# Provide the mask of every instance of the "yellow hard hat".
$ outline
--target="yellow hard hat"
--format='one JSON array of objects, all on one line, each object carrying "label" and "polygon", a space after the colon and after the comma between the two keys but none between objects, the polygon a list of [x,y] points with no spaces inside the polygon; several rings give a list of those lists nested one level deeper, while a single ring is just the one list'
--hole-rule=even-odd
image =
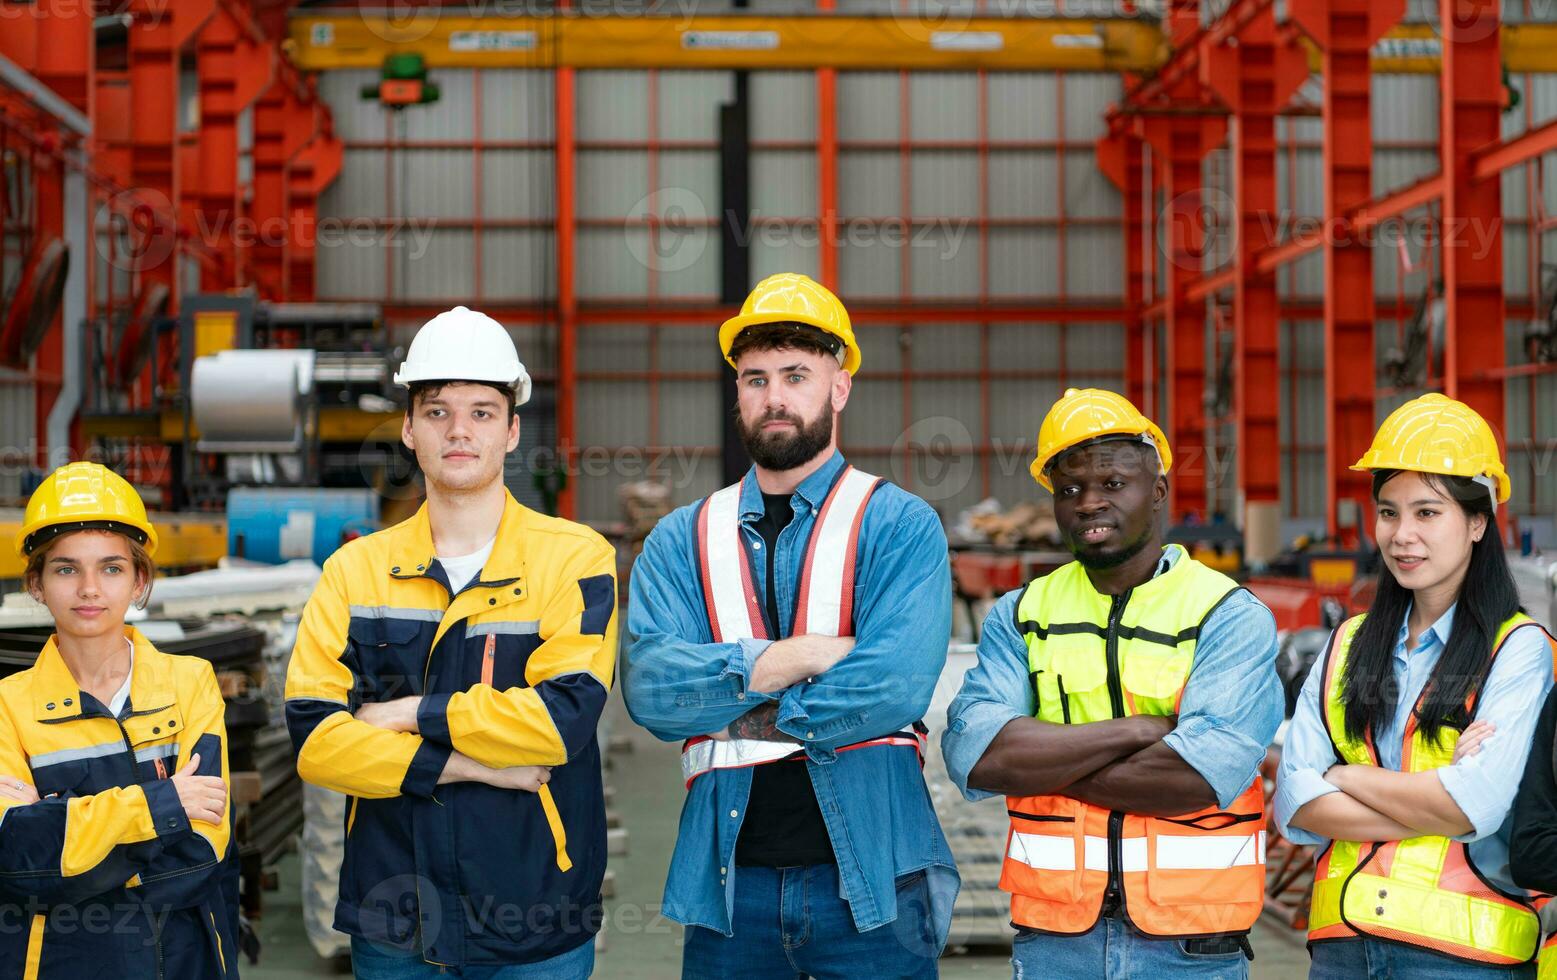
[{"label": "yellow hard hat", "polygon": [[811,326],[840,339],[845,354],[841,366],[852,374],[857,373],[862,359],[847,311],[839,299],[828,289],[807,276],[796,273],[781,273],[770,276],[758,283],[745,300],[739,314],[722,323],[719,334],[721,350],[730,366],[736,367],[729,353],[737,336],[748,327],[759,324],[793,322]]},{"label": "yellow hard hat", "polygon": [[1171,468],[1172,456],[1168,441],[1160,428],[1143,414],[1127,399],[1117,393],[1095,388],[1081,389],[1069,388],[1050,410],[1040,426],[1036,456],[1030,467],[1031,476],[1046,490],[1054,491],[1046,470],[1052,461],[1065,451],[1084,442],[1106,436],[1136,437],[1153,445],[1159,455],[1163,474]]},{"label": "yellow hard hat", "polygon": [[88,462],[74,462],[62,466],[49,475],[30,497],[25,510],[23,525],[15,540],[17,554],[25,556],[59,535],[78,530],[101,529],[119,531],[142,543],[150,556],[157,548],[157,536],[138,494],[127,481],[102,465]]},{"label": "yellow hard hat", "polygon": [[1400,470],[1475,478],[1487,482],[1499,504],[1507,501],[1511,493],[1511,483],[1494,433],[1486,421],[1466,404],[1437,393],[1430,393],[1412,400],[1395,409],[1380,426],[1368,451],[1350,468],[1355,471]]}]

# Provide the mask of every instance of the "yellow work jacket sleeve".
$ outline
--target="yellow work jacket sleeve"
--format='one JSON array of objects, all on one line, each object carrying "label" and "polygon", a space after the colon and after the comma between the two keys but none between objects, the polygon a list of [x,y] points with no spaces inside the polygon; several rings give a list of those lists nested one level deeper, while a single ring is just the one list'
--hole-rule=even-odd
[{"label": "yellow work jacket sleeve", "polygon": [[285,687],[287,725],[296,751],[299,776],[306,782],[356,797],[385,798],[401,795],[431,796],[451,752],[449,747],[410,733],[389,731],[354,719],[350,698],[355,685],[354,673],[342,659],[347,650],[350,609],[339,564],[333,557],[325,562],[321,579],[306,606],[299,627]]},{"label": "yellow work jacket sleeve", "polygon": [[476,683],[463,692],[424,696],[418,710],[418,728],[424,738],[448,746],[487,766],[497,768],[530,765],[558,766],[567,762],[590,743],[609,694],[615,665],[617,636],[615,551],[602,539],[596,539],[560,565],[562,574],[530,586],[547,589],[539,624],[540,643],[528,656],[523,670],[527,687],[498,688]]},{"label": "yellow work jacket sleeve", "polygon": [[[161,855],[166,847],[189,837],[191,827],[171,780],[158,780],[81,796],[53,797],[26,805],[0,797],[0,901],[24,903],[33,901],[51,905],[78,902],[126,884]],[[14,720],[0,709],[0,774],[30,782],[30,769],[22,751]]]}]

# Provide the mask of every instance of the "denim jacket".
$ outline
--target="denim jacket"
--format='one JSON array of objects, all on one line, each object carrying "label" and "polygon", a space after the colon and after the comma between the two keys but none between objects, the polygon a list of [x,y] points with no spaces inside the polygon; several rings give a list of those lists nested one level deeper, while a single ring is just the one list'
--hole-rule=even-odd
[{"label": "denim jacket", "polygon": [[[657,525],[632,569],[628,624],[631,640],[622,673],[624,698],[633,719],[663,740],[676,741],[717,731],[766,700],[779,702],[777,728],[801,741],[855,925],[862,932],[897,919],[896,880],[915,871],[926,872],[938,948],[947,938],[959,877],[913,753],[901,751],[836,752],[842,746],[896,732],[922,719],[945,661],[950,628],[951,588],[946,540],[937,515],[924,501],[891,484],[882,484],[870,500],[861,526],[854,596],[856,647],[831,670],[780,692],[749,691],[748,678],[768,639],[715,643],[705,609],[697,553],[697,503],[677,509]],[[685,801],[665,893],[666,916],[732,936],[731,917],[737,876],[734,854],[752,783],[750,768],[716,769],[694,780]],[[839,453],[801,483],[791,498],[794,516],[778,537],[774,566],[782,633],[789,634],[808,539],[821,505],[846,464]],[[739,521],[755,586],[769,588],[756,523],[765,511],[754,473],[748,473],[741,492]]]}]

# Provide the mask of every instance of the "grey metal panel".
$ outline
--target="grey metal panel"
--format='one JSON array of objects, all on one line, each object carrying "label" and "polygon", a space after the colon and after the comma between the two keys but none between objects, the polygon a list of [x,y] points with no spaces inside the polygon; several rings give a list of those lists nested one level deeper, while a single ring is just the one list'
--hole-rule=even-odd
[{"label": "grey metal panel", "polygon": [[838,249],[839,287],[843,297],[898,297],[903,291],[900,249],[886,245],[880,239],[853,244],[846,237]]},{"label": "grey metal panel", "polygon": [[977,237],[970,225],[954,221],[914,227],[909,249],[910,275],[909,294],[919,298],[944,299],[977,297],[980,292],[980,259]]},{"label": "grey metal panel", "polygon": [[[855,322],[854,327],[866,365],[865,372],[880,374],[903,370],[905,363],[905,332],[907,328],[904,324],[875,322],[863,323]],[[843,300],[847,302],[855,297],[844,295]]]},{"label": "grey metal panel", "polygon": [[851,216],[877,217],[898,216],[902,208],[900,189],[901,174],[900,155],[894,150],[850,150],[839,153],[838,178],[838,206],[841,214]]},{"label": "grey metal panel", "polygon": [[555,156],[551,150],[526,150],[488,149],[481,153],[481,200],[479,210],[482,218],[553,218],[555,210]]},{"label": "grey metal panel", "polygon": [[1052,140],[1058,138],[1056,76],[1050,73],[1020,72],[998,72],[988,75],[988,108],[990,141],[1021,141]]},{"label": "grey metal panel", "polygon": [[351,298],[356,299],[369,299],[386,296],[386,259],[383,238],[379,236],[373,245],[358,247],[339,247],[319,248],[316,253],[316,278],[317,290],[321,299]]},{"label": "grey metal panel", "polygon": [[1510,218],[1525,217],[1528,206],[1528,186],[1539,186],[1535,183],[1533,163],[1505,170],[1500,176],[1502,204],[1502,213]]},{"label": "grey metal panel", "polygon": [[[716,216],[720,210],[720,158],[716,150],[663,150],[658,154],[656,180],[659,188],[675,190],[657,195],[645,205],[662,218],[691,222]],[[647,185],[647,172],[641,180]]]},{"label": "grey metal panel", "polygon": [[[1279,207],[1283,217],[1295,214],[1301,216],[1321,215],[1323,211],[1323,161],[1322,152],[1316,149],[1298,149],[1295,154],[1295,164],[1290,161],[1287,153],[1281,152],[1277,154],[1278,195]],[[1293,174],[1293,178],[1289,178],[1289,168]]]},{"label": "grey metal panel", "polygon": [[641,369],[648,361],[648,334],[645,326],[634,324],[593,324],[578,331],[577,348],[578,367],[581,372],[606,371],[631,371]]},{"label": "grey metal panel", "polygon": [[404,257],[397,270],[395,297],[408,300],[438,300],[468,297],[474,293],[474,234],[463,230],[435,229],[429,237],[425,251],[419,257],[410,249],[401,247]]},{"label": "grey metal panel", "polygon": [[587,447],[642,447],[648,443],[648,384],[644,381],[630,380],[586,381],[578,382],[578,436],[580,444]]},{"label": "grey metal panel", "polygon": [[816,154],[809,150],[757,150],[750,155],[752,209],[766,217],[811,217],[817,214],[818,179]]},{"label": "grey metal panel", "polygon": [[[1524,297],[1530,289],[1529,262],[1529,239],[1523,226],[1504,226],[1503,236],[1504,291],[1507,298]],[[1473,251],[1485,251],[1484,238],[1472,237],[1468,245]],[[1474,236],[1475,228],[1470,233]]]},{"label": "grey metal panel", "polygon": [[[910,363],[915,370],[932,371],[976,370],[980,367],[980,349],[979,328],[977,324],[956,324],[929,323],[915,325],[909,333],[908,355]],[[914,393],[917,405],[920,392],[916,386]]]},{"label": "grey metal panel", "polygon": [[1002,454],[992,457],[992,471],[1023,473],[1032,458],[1031,454],[1042,419],[1062,393],[1059,382],[1052,380],[1020,381],[1009,380],[991,382],[991,441],[1000,447]]},{"label": "grey metal panel", "polygon": [[900,76],[894,72],[839,72],[837,78],[837,123],[840,137],[849,140],[895,140],[899,138],[900,116],[898,109],[900,97]]},{"label": "grey metal panel", "polygon": [[1436,75],[1380,75],[1372,75],[1372,127],[1374,141],[1433,141],[1437,139],[1439,119],[1438,80]]},{"label": "grey metal panel", "polygon": [[819,275],[818,265],[819,255],[814,242],[814,235],[798,236],[787,230],[782,230],[777,234],[770,236],[757,236],[751,249],[751,268],[754,283],[767,276],[783,272],[797,272],[814,277]]},{"label": "grey metal panel", "polygon": [[649,269],[637,256],[648,256],[650,249],[647,228],[580,228],[577,239],[577,286],[580,297],[596,298],[605,297],[621,298],[646,295]]},{"label": "grey metal panel", "polygon": [[1122,295],[1124,285],[1120,255],[1122,251],[1121,231],[1117,228],[1071,227],[1066,231],[1066,293],[1072,296],[1095,297],[1108,297]]},{"label": "grey metal panel", "polygon": [[577,100],[576,136],[581,140],[642,140],[648,138],[646,102],[647,73],[643,71],[588,70],[576,72]]},{"label": "grey metal panel", "polygon": [[240,186],[249,184],[253,178],[253,106],[248,106],[239,111],[236,122],[238,137],[237,181]]},{"label": "grey metal panel", "polygon": [[[0,369],[4,376],[0,380],[0,451],[31,455],[37,446],[36,427],[36,390],[34,384],[23,380],[21,373],[6,369]],[[21,497],[21,483],[24,467],[13,465],[0,466],[0,496]]]},{"label": "grey metal panel", "polygon": [[452,141],[464,143],[473,139],[475,132],[475,104],[472,69],[441,68],[431,74],[441,90],[438,103],[427,106],[410,106],[400,112],[404,125],[404,138],[409,142],[428,141]]},{"label": "grey metal panel", "polygon": [[1324,287],[1324,266],[1322,253],[1313,252],[1288,265],[1289,285],[1284,294],[1289,296],[1310,297],[1322,296]]},{"label": "grey metal panel", "polygon": [[998,323],[990,325],[990,363],[995,366],[1041,370],[1058,370],[1062,368],[1058,332],[1053,323]]},{"label": "grey metal panel", "polygon": [[556,276],[555,237],[550,229],[487,229],[482,232],[482,267],[483,298],[522,301],[554,297]]},{"label": "grey metal panel", "polygon": [[720,71],[660,71],[657,76],[658,96],[657,124],[659,137],[668,140],[700,140],[717,141],[719,137],[719,106],[733,97],[733,73]]},{"label": "grey metal panel", "polygon": [[765,71],[750,75],[751,135],[754,141],[779,140],[810,140],[816,136],[816,98],[813,72],[795,72]]},{"label": "grey metal panel", "polygon": [[390,166],[394,168],[395,196],[400,214],[408,217],[469,218],[474,214],[473,159],[472,151],[444,149],[420,150],[399,150],[391,155]]},{"label": "grey metal panel", "polygon": [[910,153],[910,208],[914,216],[976,216],[979,211],[979,161],[975,152],[959,150],[917,150]]},{"label": "grey metal panel", "polygon": [[1011,151],[990,153],[988,160],[988,208],[991,217],[1053,217],[1058,215],[1058,154],[1052,151]]},{"label": "grey metal panel", "polygon": [[[716,447],[721,444],[723,429],[723,416],[720,382],[710,381],[668,381],[660,383],[659,443],[671,447]],[[685,470],[689,465],[685,459],[676,464]],[[673,330],[669,333],[686,333],[687,331]]]},{"label": "grey metal panel", "polygon": [[652,189],[648,185],[648,154],[644,150],[607,150],[579,150],[576,155],[578,189],[577,200],[577,215],[582,218],[626,217]]},{"label": "grey metal panel", "polygon": [[482,69],[481,75],[482,135],[484,139],[550,141],[555,133],[554,74],[548,70],[520,69]]},{"label": "grey metal panel", "polygon": [[386,202],[386,167],[388,154],[382,150],[350,149],[343,154],[342,169],[336,180],[320,194],[318,204],[320,217],[389,216],[386,212],[391,209]]},{"label": "grey metal panel", "polygon": [[1117,385],[1119,375],[1125,363],[1125,336],[1123,327],[1116,323],[1084,323],[1070,326],[1066,332],[1067,372],[1096,372],[1112,376],[1111,385]]},{"label": "grey metal panel", "polygon": [[379,72],[371,69],[326,71],[318,74],[318,94],[331,108],[335,133],[344,140],[384,140],[388,131],[386,124],[390,116],[377,101],[364,101],[360,96],[361,86],[378,84]]},{"label": "grey metal panel", "polygon": [[978,137],[978,76],[972,73],[960,72],[914,72],[909,75],[908,93],[910,114],[910,135],[915,141],[938,140],[972,140]]},{"label": "grey metal panel", "polygon": [[[900,381],[870,374],[867,368],[855,382],[849,403],[842,417],[840,444],[847,455],[850,447],[890,447],[904,429],[902,410],[902,385]],[[872,457],[870,462],[879,467],[879,457]]]},{"label": "grey metal panel", "polygon": [[1109,106],[1122,96],[1121,80],[1116,73],[1067,73],[1064,80],[1065,122],[1064,138],[1068,141],[1087,142],[1105,135],[1106,129],[1105,115]]},{"label": "grey metal panel", "polygon": [[1058,291],[1057,230],[1050,228],[991,228],[989,234],[989,290],[991,295],[1011,297],[1056,295]]},{"label": "grey metal panel", "polygon": [[1116,217],[1122,214],[1122,198],[1119,192],[1098,167],[1095,155],[1090,148],[1082,151],[1067,151],[1065,155],[1065,210],[1068,215],[1079,217]]},{"label": "grey metal panel", "polygon": [[651,251],[656,293],[661,298],[716,299],[720,291],[720,239],[718,230],[705,227],[690,228],[659,228]]},{"label": "grey metal panel", "polygon": [[1381,194],[1404,187],[1426,177],[1437,173],[1439,169],[1439,160],[1436,152],[1432,150],[1374,149],[1373,184],[1375,194]]}]

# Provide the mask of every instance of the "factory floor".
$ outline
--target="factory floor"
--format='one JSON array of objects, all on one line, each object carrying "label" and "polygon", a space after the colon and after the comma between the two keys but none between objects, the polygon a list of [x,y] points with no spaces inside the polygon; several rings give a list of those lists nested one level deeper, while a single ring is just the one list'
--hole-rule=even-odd
[{"label": "factory floor", "polygon": [[[608,901],[605,947],[598,958],[595,976],[607,980],[672,980],[679,975],[681,927],[658,915],[668,858],[673,844],[683,795],[676,746],[661,743],[627,721],[614,697],[609,730],[628,738],[628,750],[612,753],[605,781],[615,789],[614,811],[621,814],[628,833],[628,853],[611,859],[617,895]],[[258,926],[264,947],[260,965],[243,968],[245,980],[287,980],[335,976],[328,964],[317,957],[306,939],[301,921],[298,860],[291,854],[279,864],[280,891],[266,894],[265,914]],[[1291,980],[1307,976],[1308,957],[1297,936],[1265,920],[1256,927],[1253,942],[1257,958],[1252,969],[1253,980]],[[1010,977],[1008,951],[987,949],[949,952],[942,960],[942,977]]]}]

